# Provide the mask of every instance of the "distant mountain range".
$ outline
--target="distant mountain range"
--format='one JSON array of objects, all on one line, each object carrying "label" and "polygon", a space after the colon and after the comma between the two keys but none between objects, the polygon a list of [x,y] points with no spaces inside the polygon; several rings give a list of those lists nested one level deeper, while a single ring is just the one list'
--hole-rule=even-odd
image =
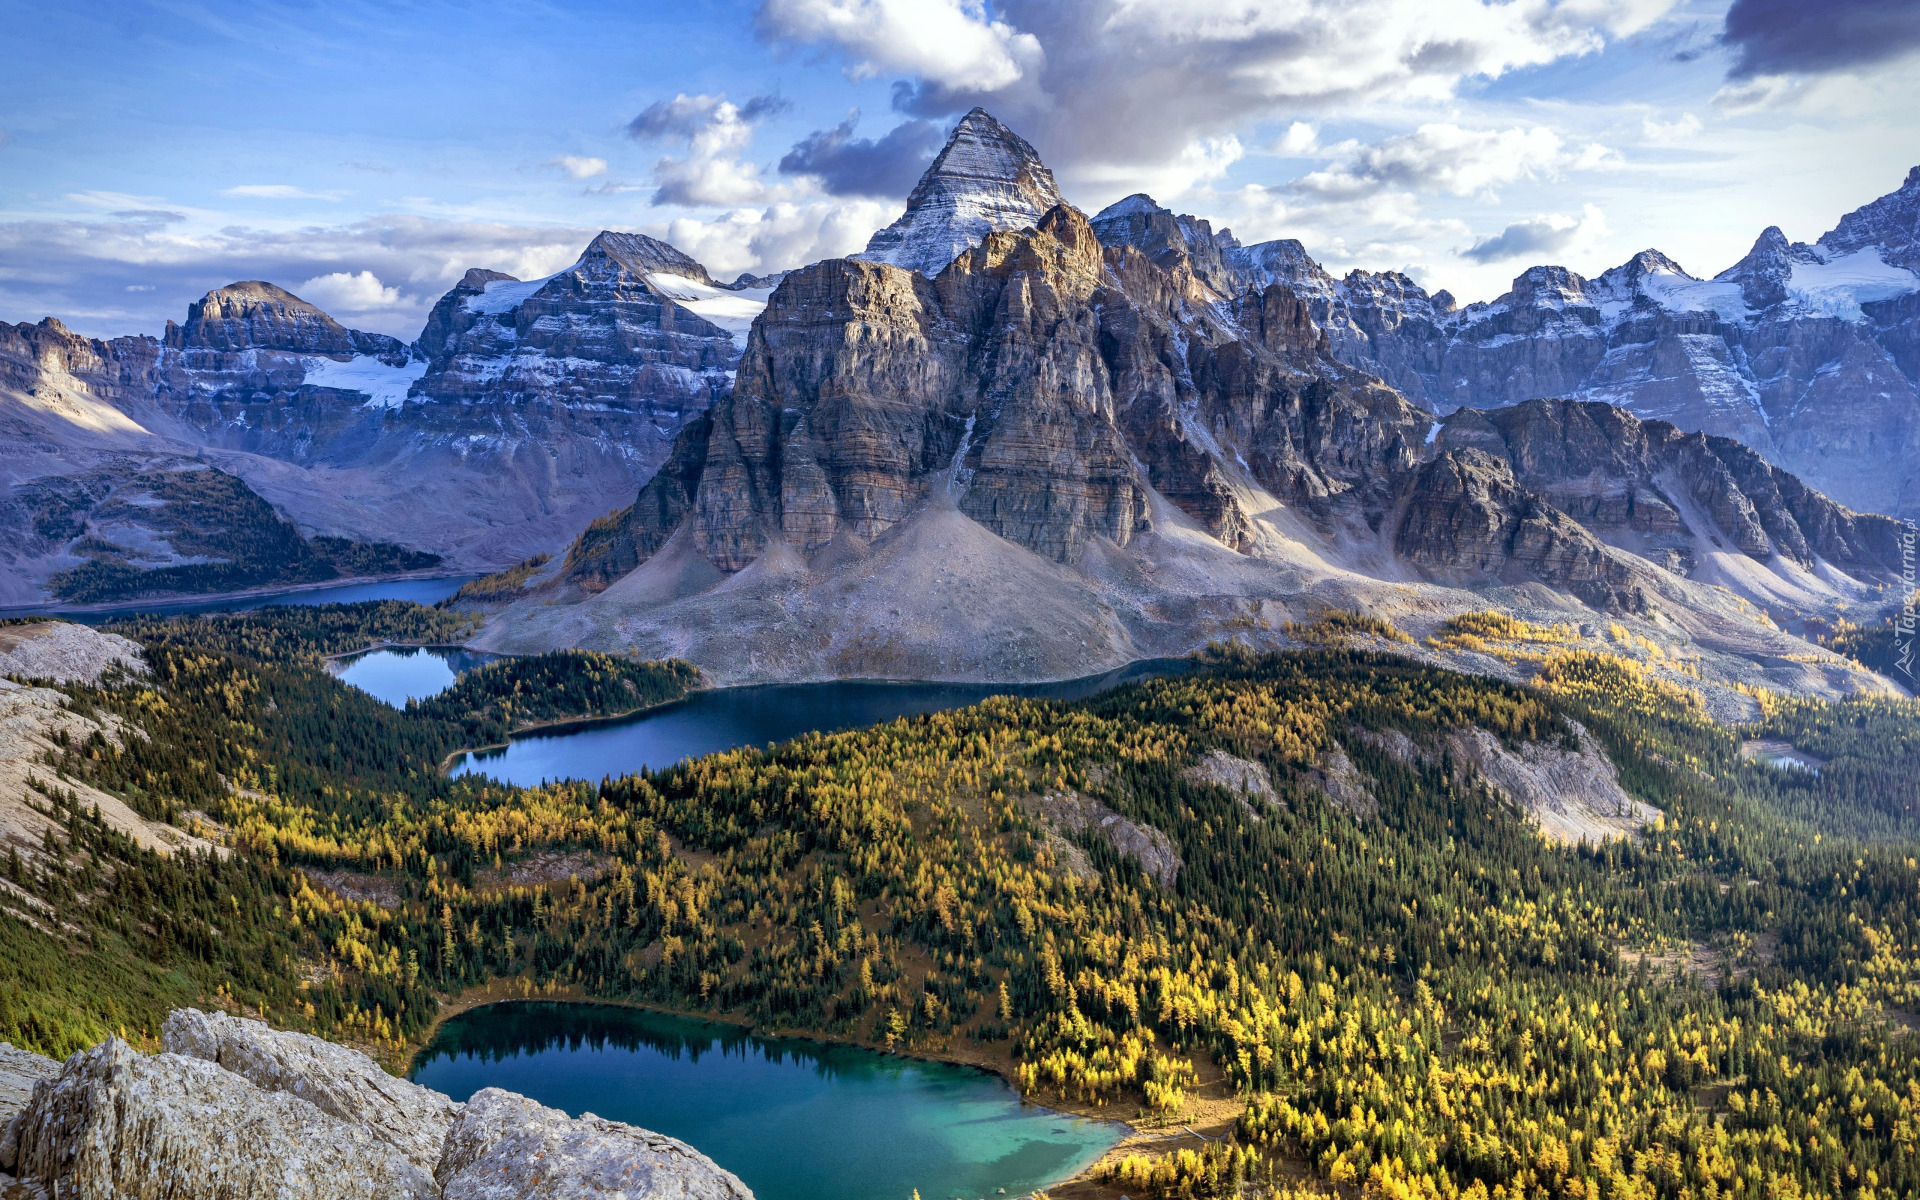
[{"label": "distant mountain range", "polygon": [[1476,605],[1640,639],[1716,677],[1824,693],[1881,685],[1794,635],[1874,613],[1900,585],[1907,524],[1914,507],[1920,172],[1809,247],[1769,231],[1741,264],[1703,282],[1652,250],[1591,281],[1558,267],[1530,268],[1500,300],[1463,308],[1395,273],[1329,276],[1292,240],[1247,245],[1136,194],[1089,218],[1065,202],[1033,147],[978,108],[963,118],[895,221],[858,256],[724,285],[675,247],[637,234],[601,233],[569,270],[532,282],[474,269],[438,302],[414,344],[350,330],[276,286],[255,281],[213,291],[161,338],[80,339],[53,321],[0,328],[0,418],[11,426],[0,598],[25,599],[90,562],[148,572],[183,564],[150,500],[118,504],[108,531],[71,483],[94,472],[216,467],[241,479],[307,534],[395,544],[465,567],[500,567],[577,540],[488,631],[507,650],[584,645],[683,655],[726,680],[863,675],[1021,679],[1080,673],[1237,632],[1271,639],[1328,607],[1365,607],[1418,631]]},{"label": "distant mountain range", "polygon": [[1689,430],[1736,438],[1855,509],[1920,517],[1920,252],[1920,166],[1899,189],[1849,214],[1814,244],[1789,243],[1777,227],[1762,232],[1749,255],[1710,280],[1697,279],[1658,250],[1648,250],[1591,280],[1558,266],[1529,267],[1498,300],[1459,307],[1446,291],[1430,294],[1401,273],[1354,271],[1336,281],[1292,239],[1245,246],[1193,216],[1176,216],[1143,195],[1130,196],[1092,218],[1103,240],[1161,254],[1176,250],[1189,257],[1196,274],[1223,298],[1278,281],[1302,298],[1340,360],[1374,373],[1434,413],[1511,405],[1538,398],[1598,400]]},{"label": "distant mountain range", "polygon": [[[307,534],[403,545],[430,557],[354,558],[355,563],[434,561],[447,570],[493,569],[563,545],[593,518],[628,501],[659,465],[682,422],[728,391],[747,327],[775,280],[747,277],[725,286],[672,246],[638,234],[602,233],[570,268],[546,279],[523,282],[493,271],[472,270],[439,301],[415,344],[345,328],[319,309],[269,282],[241,282],[210,292],[161,337],[82,338],[54,319],[0,328],[0,469],[0,604],[35,603],[52,580],[57,597],[99,599],[177,592],[188,577],[219,586],[219,573],[174,571],[207,551],[184,552],[167,531],[181,522],[153,497],[91,516],[110,479],[211,466],[237,477]],[[113,569],[122,595],[79,594],[61,585],[93,562]],[[233,587],[306,580],[261,568]]]}]

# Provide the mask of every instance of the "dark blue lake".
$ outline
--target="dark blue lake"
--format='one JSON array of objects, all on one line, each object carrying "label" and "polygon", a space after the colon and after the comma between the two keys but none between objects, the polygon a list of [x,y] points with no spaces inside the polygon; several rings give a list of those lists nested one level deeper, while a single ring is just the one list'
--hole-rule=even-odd
[{"label": "dark blue lake", "polygon": [[526,787],[561,778],[599,781],[743,746],[761,746],[782,742],[809,732],[858,728],[908,716],[968,706],[994,695],[1011,695],[1064,700],[1081,699],[1117,685],[1187,669],[1186,660],[1149,660],[1098,676],[1045,684],[970,684],[858,681],[728,688],[697,692],[681,702],[625,720],[593,725],[561,734],[518,736],[506,747],[464,755],[452,768],[453,775],[480,774]]},{"label": "dark blue lake", "polygon": [[405,600],[429,606],[454,594],[465,583],[479,576],[466,575],[457,577],[423,578],[367,582],[243,596],[204,597],[130,602],[102,608],[70,609],[57,606],[29,607],[0,611],[4,617],[54,615],[83,624],[98,624],[134,614],[174,615],[207,612],[245,611],[275,605],[307,606],[386,599]]}]

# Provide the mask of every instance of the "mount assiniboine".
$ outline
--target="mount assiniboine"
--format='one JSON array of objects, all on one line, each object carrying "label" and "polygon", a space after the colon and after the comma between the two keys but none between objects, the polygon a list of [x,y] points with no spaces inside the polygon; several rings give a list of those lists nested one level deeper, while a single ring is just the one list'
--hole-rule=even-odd
[{"label": "mount assiniboine", "polygon": [[1810,247],[1769,232],[1745,261],[1705,282],[1651,251],[1591,281],[1557,267],[1530,268],[1499,301],[1462,308],[1394,273],[1329,277],[1294,240],[1249,245],[1135,195],[1089,218],[1064,201],[1032,146],[977,108],[961,121],[894,221],[860,255],[724,285],[675,247],[637,234],[602,233],[567,271],[533,282],[472,270],[438,303],[414,345],[351,330],[269,283],[213,291],[161,338],[80,339],[56,322],[0,328],[0,399],[9,427],[5,600],[29,600],[50,573],[107,553],[138,567],[180,559],[140,480],[210,465],[237,476],[303,531],[387,542],[478,568],[572,547],[490,620],[483,642],[514,652],[572,645],[690,658],[720,682],[859,676],[1015,680],[1073,676],[1234,635],[1285,643],[1286,625],[1334,607],[1362,607],[1423,635],[1452,613],[1491,606],[1659,650],[1658,668],[1827,695],[1888,684],[1798,637],[1809,620],[1872,619],[1894,594],[1911,525],[1843,505],[1910,513],[1920,348],[1920,172]]},{"label": "mount assiniboine", "polygon": [[[1898,573],[1904,524],[1847,510],[1737,443],[1594,403],[1539,399],[1491,414],[1459,409],[1444,422],[1374,375],[1342,361],[1332,330],[1351,340],[1353,284],[1293,288],[1317,269],[1290,243],[1246,247],[1136,196],[1091,220],[1055,197],[1048,171],[1022,139],[975,109],[914,190],[905,213],[859,255],[787,273],[749,333],[733,390],[683,428],[667,461],[630,507],[594,524],[553,572],[493,618],[482,643],[511,652],[574,645],[689,658],[722,682],[857,676],[1018,680],[1080,675],[1142,657],[1185,652],[1223,635],[1284,644],[1288,625],[1334,607],[1365,609],[1423,635],[1451,614],[1488,605],[1580,627],[1583,637],[1634,644],[1686,674],[1829,694],[1888,685],[1779,628],[1778,621],[1868,610]],[[1511,669],[1471,654],[1477,669]]]}]

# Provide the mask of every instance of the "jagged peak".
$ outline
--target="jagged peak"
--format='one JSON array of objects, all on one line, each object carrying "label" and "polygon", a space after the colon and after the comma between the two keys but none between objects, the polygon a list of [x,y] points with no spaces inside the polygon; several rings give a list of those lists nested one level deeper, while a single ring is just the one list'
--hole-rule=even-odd
[{"label": "jagged peak", "polygon": [[1510,292],[1501,300],[1506,302],[1577,301],[1586,299],[1586,279],[1575,272],[1560,265],[1537,265],[1527,269],[1514,279]]},{"label": "jagged peak", "polygon": [[489,269],[476,267],[468,269],[456,285],[456,289],[484,290],[487,283],[494,282],[519,282],[519,278],[509,274]]},{"label": "jagged peak", "polygon": [[302,311],[317,314],[330,322],[334,319],[317,307],[279,286],[261,279],[235,282],[210,291],[189,307],[189,321],[206,314],[211,310],[215,313],[235,308],[248,309],[261,305],[279,306],[291,311]]},{"label": "jagged peak", "polygon": [[1920,165],[1909,170],[1900,188],[1884,195],[1843,216],[1835,227],[1819,239],[1819,246],[1831,254],[1846,254],[1869,247],[1879,247],[1884,263],[1913,270],[1920,270]]},{"label": "jagged peak", "polygon": [[1630,279],[1657,272],[1678,275],[1688,279],[1695,278],[1675,261],[1657,249],[1648,248],[1636,254],[1618,269],[1626,273]]},{"label": "jagged peak", "polygon": [[600,233],[587,245],[574,269],[587,265],[593,260],[608,260],[636,274],[643,275],[658,272],[680,275],[710,286],[718,286],[702,264],[670,243],[642,234],[607,230]]}]

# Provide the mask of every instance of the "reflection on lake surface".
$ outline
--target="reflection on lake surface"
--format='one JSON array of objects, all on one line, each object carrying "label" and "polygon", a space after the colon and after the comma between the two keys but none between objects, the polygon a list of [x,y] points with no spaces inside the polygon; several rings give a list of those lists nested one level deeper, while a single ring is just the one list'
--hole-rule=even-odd
[{"label": "reflection on lake surface", "polygon": [[56,615],[79,623],[98,624],[135,614],[176,615],[192,613],[246,611],[274,605],[308,606],[390,599],[432,605],[454,594],[462,585],[478,576],[378,581],[240,597],[189,598],[131,602],[106,609],[73,612],[56,606],[0,610],[0,616]]},{"label": "reflection on lake surface", "polygon": [[557,735],[516,737],[507,747],[463,756],[452,774],[478,773],[528,787],[549,780],[618,777],[741,746],[765,746],[812,732],[864,727],[893,719],[971,705],[996,694],[1065,700],[1080,699],[1123,683],[1189,669],[1187,660],[1149,660],[1102,675],[1069,681],[1033,685],[912,683],[865,681],[727,688],[695,693],[682,702],[624,721],[595,725]]},{"label": "reflection on lake surface", "polygon": [[340,661],[334,672],[339,679],[396,708],[404,708],[409,699],[424,699],[446,690],[465,671],[496,660],[496,656],[455,648],[427,647],[402,647],[370,651]]},{"label": "reflection on lake surface", "polygon": [[598,1005],[533,1001],[487,1006],[450,1019],[423,1052],[412,1078],[462,1101],[483,1087],[500,1086],[577,1116],[585,1110],[685,1140],[740,1177],[760,1200],[905,1200],[917,1189],[924,1200],[1021,1195],[1067,1178],[1091,1163],[1118,1139],[1119,1127],[1024,1105],[1005,1081],[981,1071],[797,1039],[755,1037],[735,1027],[657,1013]]}]

